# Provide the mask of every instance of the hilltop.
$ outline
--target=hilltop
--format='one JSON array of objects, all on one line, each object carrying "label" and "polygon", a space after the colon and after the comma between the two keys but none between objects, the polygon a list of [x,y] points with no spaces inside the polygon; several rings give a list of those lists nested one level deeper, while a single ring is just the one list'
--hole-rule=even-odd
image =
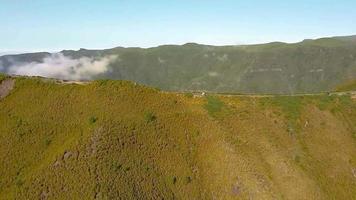
[{"label": "hilltop", "polygon": [[[89,77],[90,80],[104,79],[123,80],[128,80],[169,91],[198,91],[264,94],[281,94],[314,93],[329,91],[338,86],[356,79],[356,36],[341,37],[324,38],[313,40],[305,40],[299,43],[292,44],[277,42],[267,44],[230,46],[214,46],[191,43],[183,45],[167,45],[151,48],[126,48],[120,47],[103,50],[90,50],[82,49],[78,51],[66,50],[59,53],[71,59],[89,58],[98,59],[109,56],[116,56],[110,64],[107,70]],[[36,53],[32,54],[0,56],[0,71],[10,73],[12,67],[22,63],[39,63],[52,54],[46,53]]]},{"label": "hilltop", "polygon": [[[217,95],[195,96],[190,93],[163,92],[159,90],[126,81],[99,80],[83,84],[65,83],[50,79],[18,77],[7,77],[0,75],[0,84],[13,82],[13,87],[6,87],[9,92],[0,99],[0,199],[205,199],[356,199],[356,101],[349,93],[339,94],[323,94],[304,96],[231,96]],[[338,90],[353,88],[351,83]]]}]

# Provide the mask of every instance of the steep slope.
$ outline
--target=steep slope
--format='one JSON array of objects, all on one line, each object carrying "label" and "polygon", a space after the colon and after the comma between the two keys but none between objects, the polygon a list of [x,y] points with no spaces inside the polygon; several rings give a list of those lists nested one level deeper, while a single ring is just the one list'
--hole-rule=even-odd
[{"label": "steep slope", "polygon": [[[210,46],[191,43],[180,46],[176,45],[166,45],[148,49],[136,48],[117,48],[105,50],[88,50],[82,49],[78,51],[61,51],[63,55],[73,58],[90,57],[99,58],[110,55],[117,55],[116,59],[108,68],[106,72],[93,77],[91,79],[110,79],[129,80],[167,90],[176,91],[203,90],[215,92],[221,92],[271,94],[314,93],[328,91],[345,82],[356,79],[356,44],[353,36],[345,37],[324,38],[315,40],[306,40],[300,43],[290,44],[276,42],[267,44],[238,46]],[[0,63],[7,63],[1,71],[6,72],[11,66],[7,57],[0,57]],[[32,60],[37,62],[38,56]],[[10,58],[16,60],[16,55]],[[26,55],[18,55],[23,58]]]},{"label": "steep slope", "polygon": [[50,55],[50,53],[46,52],[43,52],[39,53],[31,53],[15,55],[8,55],[0,56],[0,72],[2,67],[3,69],[1,70],[5,71],[10,67],[19,63],[25,63],[38,62],[38,63],[42,62],[44,58]]},{"label": "steep slope", "polygon": [[190,94],[180,94],[163,92],[124,81],[97,81],[83,85],[71,84],[59,84],[54,81],[30,78],[15,78],[15,87],[0,103],[0,199],[203,199],[356,199],[356,101],[351,99],[349,95],[322,95],[295,97],[220,96],[194,97]]},{"label": "steep slope", "polygon": [[352,35],[354,36],[346,36],[334,37],[334,39],[343,40],[344,41],[356,43],[356,35]]}]

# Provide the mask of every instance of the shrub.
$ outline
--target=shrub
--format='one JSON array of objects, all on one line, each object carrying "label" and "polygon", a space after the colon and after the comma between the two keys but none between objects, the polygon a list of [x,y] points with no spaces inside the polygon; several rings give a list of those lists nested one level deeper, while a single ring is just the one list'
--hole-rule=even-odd
[{"label": "shrub", "polygon": [[94,116],[93,116],[89,118],[89,124],[91,124],[91,125],[97,122],[98,118]]},{"label": "shrub", "polygon": [[287,119],[291,120],[292,122],[296,122],[297,120],[300,116],[301,109],[303,105],[302,98],[298,97],[293,97],[285,96],[277,97],[279,96],[272,98],[272,103],[277,106],[278,106],[283,110],[286,115]]},{"label": "shrub", "polygon": [[17,177],[15,181],[15,183],[17,187],[21,187],[24,183],[24,182],[21,178]]},{"label": "shrub", "polygon": [[338,99],[341,105],[345,106],[349,106],[353,104],[353,102],[350,95],[342,95],[338,97]]},{"label": "shrub", "polygon": [[155,121],[157,118],[154,114],[153,112],[146,112],[144,117],[146,122],[149,123]]},{"label": "shrub", "polygon": [[118,163],[114,162],[113,164],[112,162],[111,168],[113,171],[118,172],[122,167],[122,165]]},{"label": "shrub", "polygon": [[130,167],[126,167],[125,170],[126,172],[130,171],[131,168]]},{"label": "shrub", "polygon": [[45,145],[48,146],[51,144],[52,140],[48,138],[46,138],[45,141]]},{"label": "shrub", "polygon": [[299,132],[300,128],[299,120],[303,106],[305,101],[303,101],[303,97],[285,96],[273,96],[275,97],[265,98],[261,100],[261,104],[263,107],[268,109],[271,106],[275,106],[281,109],[282,112],[278,112],[276,111],[273,113],[279,116],[283,113],[284,116],[287,120],[287,129],[286,131],[291,135],[293,135]]},{"label": "shrub", "polygon": [[8,77],[4,74],[0,73],[0,83]]},{"label": "shrub", "polygon": [[109,80],[106,79],[102,80],[98,80],[94,82],[100,87],[108,85],[108,83],[111,81]]},{"label": "shrub", "polygon": [[194,95],[191,93],[185,93],[184,96],[188,98],[192,98]]},{"label": "shrub", "polygon": [[221,100],[216,97],[212,96],[207,96],[207,102],[204,106],[204,107],[208,112],[210,115],[214,115],[216,113],[221,111],[224,105],[224,104]]},{"label": "shrub", "polygon": [[329,107],[331,106],[329,105],[333,105],[335,100],[335,96],[323,95],[319,98],[318,97],[318,101],[317,105],[320,110],[325,110]]}]

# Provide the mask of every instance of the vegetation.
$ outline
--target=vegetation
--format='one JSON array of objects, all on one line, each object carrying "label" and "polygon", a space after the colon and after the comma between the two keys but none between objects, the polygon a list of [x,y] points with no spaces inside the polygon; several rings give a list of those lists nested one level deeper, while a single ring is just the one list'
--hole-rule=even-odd
[{"label": "vegetation", "polygon": [[184,95],[188,98],[193,98],[194,97],[193,93],[185,93]]},{"label": "vegetation", "polygon": [[[97,81],[86,85],[66,84],[58,84],[40,79],[16,78],[15,87],[8,96],[0,100],[0,199],[203,199],[351,199],[356,196],[355,178],[356,164],[356,101],[348,95],[335,96],[321,95],[297,97],[246,97],[208,96],[204,98],[188,98],[183,94],[162,92],[125,81]],[[296,134],[289,134],[291,126]],[[223,113],[223,117],[216,117]]]},{"label": "vegetation", "polygon": [[270,100],[273,105],[278,106],[282,109],[286,116],[288,120],[296,121],[300,117],[302,105],[302,97],[281,96],[276,96],[278,97],[272,97]]},{"label": "vegetation", "polygon": [[355,91],[356,89],[356,80],[352,80],[354,81],[350,81],[344,84],[340,85],[336,88],[336,91],[342,92],[345,91]]},{"label": "vegetation", "polygon": [[97,117],[91,116],[89,119],[89,123],[92,124],[97,123],[95,122],[99,119]]},{"label": "vegetation", "polygon": [[[168,45],[145,49],[139,48],[116,48],[104,50],[88,50],[82,49],[78,51],[63,51],[63,55],[75,58],[79,58],[84,56],[98,58],[103,56],[118,55],[118,59],[110,64],[108,72],[91,78],[96,79],[112,79],[129,80],[165,90],[176,91],[199,91],[243,93],[277,94],[314,93],[329,91],[351,79],[356,79],[356,67],[355,63],[356,53],[356,43],[353,37],[338,37],[336,38],[326,38],[315,40],[308,40],[295,44],[277,43],[279,42],[257,45],[229,46],[211,46],[195,44],[177,45]],[[39,62],[50,53],[35,53],[0,57],[0,63],[4,64],[2,72],[8,72],[12,62],[23,63]]]},{"label": "vegetation", "polygon": [[207,96],[207,98],[206,96],[207,102],[204,106],[204,107],[208,112],[210,115],[215,116],[213,115],[221,111],[224,105],[224,103],[218,98],[214,96]]},{"label": "vegetation", "polygon": [[1,80],[2,82],[7,76],[4,74],[0,73],[0,82],[1,84]]},{"label": "vegetation", "polygon": [[155,117],[154,113],[150,112],[146,112],[145,115],[145,121],[149,123],[150,122],[152,122],[156,120],[156,115]]}]

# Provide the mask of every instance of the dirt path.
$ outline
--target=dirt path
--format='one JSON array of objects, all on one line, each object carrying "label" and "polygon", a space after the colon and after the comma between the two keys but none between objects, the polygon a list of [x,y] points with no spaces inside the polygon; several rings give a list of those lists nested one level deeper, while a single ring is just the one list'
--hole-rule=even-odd
[{"label": "dirt path", "polygon": [[10,92],[13,88],[15,83],[15,80],[11,79],[7,79],[3,81],[0,84],[0,101],[3,97],[4,99]]},{"label": "dirt path", "polygon": [[278,96],[283,97],[292,97],[311,96],[319,96],[327,94],[330,95],[335,95],[340,96],[347,95],[351,95],[352,97],[356,96],[356,91],[346,91],[344,92],[333,92],[325,93],[327,92],[321,93],[312,93],[294,94],[265,94],[267,95],[260,94],[262,95],[256,94],[221,94],[217,93],[216,95],[224,97],[245,97],[254,97],[258,98],[269,97],[274,97]]},{"label": "dirt path", "polygon": [[73,84],[82,85],[86,85],[90,83],[90,81],[69,81],[59,80],[59,83],[62,84]]},{"label": "dirt path", "polygon": [[335,92],[329,92],[311,93],[291,94],[241,94],[237,93],[235,94],[231,94],[221,93],[192,91],[182,92],[169,92],[171,91],[165,93],[177,93],[182,94],[191,93],[196,97],[203,97],[209,95],[214,95],[222,97],[250,97],[257,98],[276,97],[293,97],[312,96],[320,96],[328,94],[329,95],[336,95],[338,96],[349,95],[352,97],[350,98],[356,99],[356,91]]}]

